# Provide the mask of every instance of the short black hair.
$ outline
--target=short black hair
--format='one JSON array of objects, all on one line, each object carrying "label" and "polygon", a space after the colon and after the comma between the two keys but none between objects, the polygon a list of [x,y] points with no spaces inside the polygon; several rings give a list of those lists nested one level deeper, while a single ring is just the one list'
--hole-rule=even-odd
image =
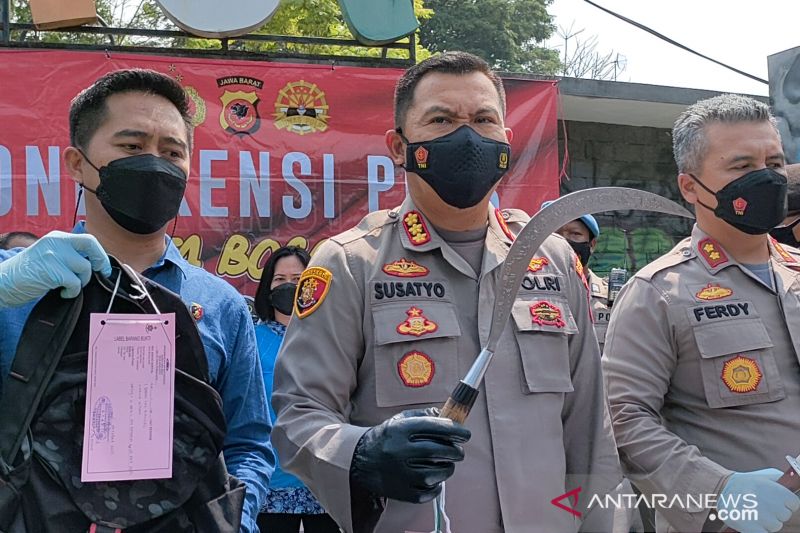
[{"label": "short black hair", "polygon": [[462,75],[479,72],[487,76],[496,88],[503,113],[505,113],[506,103],[506,96],[501,78],[494,72],[486,61],[475,55],[465,52],[454,51],[432,56],[406,70],[397,83],[394,96],[394,115],[396,128],[401,128],[405,120],[407,112],[412,103],[416,87],[422,78],[427,74],[433,72],[448,74]]},{"label": "short black hair", "polygon": [[310,260],[310,256],[309,252],[302,248],[295,246],[284,246],[273,252],[263,267],[262,275],[256,293],[254,304],[256,313],[262,321],[275,320],[275,311],[271,299],[271,290],[270,286],[274,277],[277,262],[282,258],[296,255],[305,268]]},{"label": "short black hair", "polygon": [[186,125],[190,147],[191,143],[192,125],[187,96],[183,88],[177,81],[166,75],[152,70],[140,69],[127,69],[108,73],[80,92],[71,102],[69,116],[70,141],[73,146],[85,149],[93,136],[105,120],[107,113],[106,101],[111,95],[129,92],[140,92],[161,96],[168,100],[177,108]]},{"label": "short black hair", "polygon": [[0,249],[4,250],[9,249],[8,246],[11,241],[16,238],[31,239],[29,240],[35,241],[39,239],[39,237],[32,233],[24,231],[13,231],[8,233],[0,235]]}]

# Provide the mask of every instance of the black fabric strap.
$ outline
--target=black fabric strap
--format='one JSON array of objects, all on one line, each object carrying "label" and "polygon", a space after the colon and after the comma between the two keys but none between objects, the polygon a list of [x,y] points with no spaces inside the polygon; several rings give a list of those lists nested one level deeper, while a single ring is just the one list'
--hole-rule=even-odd
[{"label": "black fabric strap", "polygon": [[51,379],[78,319],[83,300],[82,294],[72,299],[62,299],[59,289],[48,292],[34,307],[24,327],[9,376],[3,386],[3,394],[0,398],[0,455],[9,465],[13,461],[24,439],[44,393]]}]

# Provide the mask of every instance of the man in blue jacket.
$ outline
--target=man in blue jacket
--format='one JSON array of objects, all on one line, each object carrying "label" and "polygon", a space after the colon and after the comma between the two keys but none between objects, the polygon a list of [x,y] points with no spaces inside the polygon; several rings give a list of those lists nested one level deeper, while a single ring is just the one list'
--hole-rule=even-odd
[{"label": "man in blue jacket", "polygon": [[230,285],[185,260],[166,234],[167,225],[177,216],[188,176],[192,138],[186,97],[181,85],[165,75],[145,70],[124,70],[106,74],[74,99],[70,109],[70,146],[64,152],[65,165],[73,179],[86,191],[86,220],[75,226],[72,234],[53,231],[25,250],[0,251],[0,378],[0,392],[10,369],[23,326],[35,302],[49,290],[62,287],[62,297],[76,297],[94,270],[111,273],[107,253],[179,295],[192,310],[206,351],[212,385],[222,397],[227,429],[223,450],[228,471],[246,484],[247,491],[241,526],[242,533],[257,532],[256,518],[263,503],[275,459],[269,440],[271,430],[252,321],[242,296]]}]

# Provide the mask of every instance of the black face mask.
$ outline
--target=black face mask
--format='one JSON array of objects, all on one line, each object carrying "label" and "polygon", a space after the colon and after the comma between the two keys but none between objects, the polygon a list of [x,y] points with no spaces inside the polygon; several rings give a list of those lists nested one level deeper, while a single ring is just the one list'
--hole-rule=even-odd
[{"label": "black face mask", "polygon": [[713,209],[698,200],[699,204],[707,209],[712,210],[717,217],[743,232],[753,235],[760,235],[768,233],[786,217],[787,209],[787,177],[770,168],[764,168],[747,173],[731,182],[717,192],[712,191],[707,187],[693,174],[689,174],[702,188],[714,195],[718,203],[717,207]]},{"label": "black face mask", "polygon": [[95,194],[110,217],[123,228],[133,233],[145,235],[154,233],[166,225],[169,221],[177,216],[187,183],[187,177],[183,170],[167,160],[151,154],[143,154],[114,160],[99,169],[83,154],[90,165],[98,171],[101,182],[95,191],[84,186],[89,191]]},{"label": "black face mask", "polygon": [[800,216],[795,221],[788,225],[775,227],[769,234],[780,243],[794,247],[798,247],[800,243],[795,236],[793,231],[800,221]]},{"label": "black face mask", "polygon": [[454,207],[462,209],[474,206],[482,200],[508,169],[510,162],[511,149],[509,144],[481,136],[471,127],[464,125],[449,134],[431,140],[413,143],[402,137],[407,144],[405,169],[418,175],[433,188],[437,195],[445,202]]},{"label": "black face mask", "polygon": [[591,242],[578,242],[567,239],[567,241],[572,248],[578,256],[583,266],[587,267],[592,251],[591,250]]},{"label": "black face mask", "polygon": [[291,315],[293,310],[294,303],[297,284],[288,282],[277,286],[270,291],[270,300],[273,307],[279,312],[285,315]]}]

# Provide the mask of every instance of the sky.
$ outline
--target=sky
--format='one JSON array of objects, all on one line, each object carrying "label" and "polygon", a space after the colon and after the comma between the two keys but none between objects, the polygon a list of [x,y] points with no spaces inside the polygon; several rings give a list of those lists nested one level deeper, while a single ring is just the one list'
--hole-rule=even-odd
[{"label": "sky", "polygon": [[[767,55],[800,46],[800,0],[658,0],[592,0],[593,2],[653,29],[701,53],[761,78],[768,79]],[[627,67],[616,79],[622,81],[760,95],[768,95],[768,86],[733,72],[678,48],[600,10],[582,0],[555,0],[549,8],[556,25],[575,31],[585,29],[577,38],[584,39],[596,34],[598,40],[597,51],[603,54],[614,50],[626,58]],[[563,50],[563,39],[554,35],[547,45]]]}]

